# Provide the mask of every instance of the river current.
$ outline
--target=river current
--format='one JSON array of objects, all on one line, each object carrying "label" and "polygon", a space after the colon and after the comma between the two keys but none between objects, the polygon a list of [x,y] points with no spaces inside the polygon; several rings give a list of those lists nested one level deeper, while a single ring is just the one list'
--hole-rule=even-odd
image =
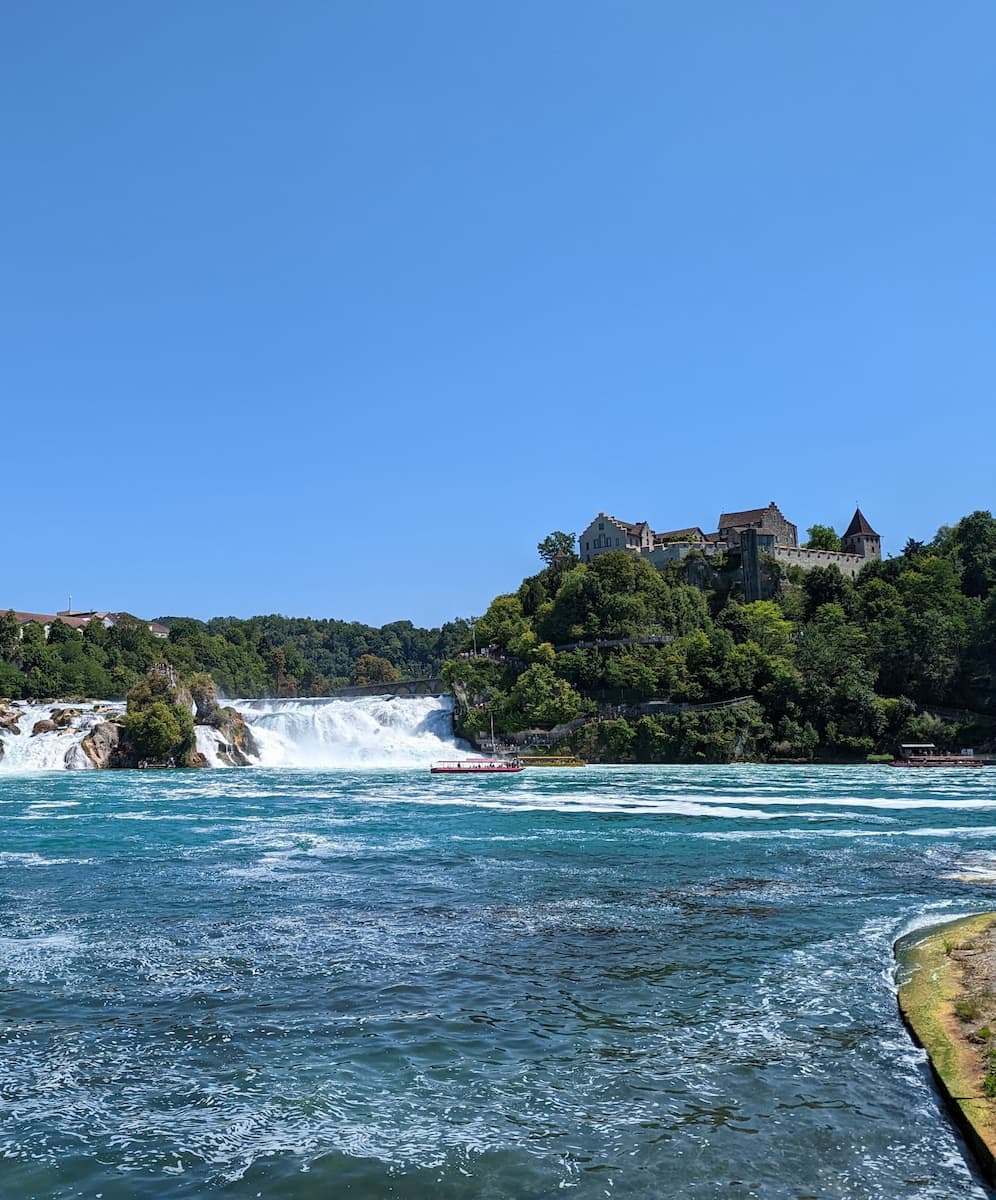
[{"label": "river current", "polygon": [[48,1198],[338,1197],[529,1198],[550,1197],[967,1200],[989,1196],[940,1106],[923,1058],[897,1020],[892,943],[915,927],[996,906],[996,771],[734,766],[533,770],[508,778],[431,778],[425,769],[58,772],[0,776],[0,1196]]}]

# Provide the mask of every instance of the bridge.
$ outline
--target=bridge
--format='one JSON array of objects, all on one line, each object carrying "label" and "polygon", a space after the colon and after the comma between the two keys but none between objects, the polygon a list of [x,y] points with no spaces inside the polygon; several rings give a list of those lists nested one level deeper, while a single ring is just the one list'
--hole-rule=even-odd
[{"label": "bridge", "polygon": [[348,698],[352,697],[386,695],[403,698],[426,696],[441,696],[449,691],[440,677],[402,680],[390,683],[377,683],[351,686],[328,693],[332,698]]}]

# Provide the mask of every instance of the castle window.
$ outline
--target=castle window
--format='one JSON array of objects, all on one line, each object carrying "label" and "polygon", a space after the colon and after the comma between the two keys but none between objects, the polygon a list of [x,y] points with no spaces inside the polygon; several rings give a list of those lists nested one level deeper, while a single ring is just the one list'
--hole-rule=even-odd
[{"label": "castle window", "polygon": [[599,523],[598,527],[599,531],[603,531],[604,529],[604,525],[603,523]]}]

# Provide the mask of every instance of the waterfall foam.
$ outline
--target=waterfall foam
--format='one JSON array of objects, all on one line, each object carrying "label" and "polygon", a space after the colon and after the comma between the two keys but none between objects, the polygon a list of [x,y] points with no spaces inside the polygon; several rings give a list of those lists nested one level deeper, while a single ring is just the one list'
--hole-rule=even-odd
[{"label": "waterfall foam", "polygon": [[[401,767],[429,765],[435,759],[462,757],[470,748],[452,735],[452,703],[449,698],[429,697],[407,698],[379,696],[354,698],[239,700],[232,702],[248,722],[260,751],[254,764],[269,767]],[[101,705],[101,711],[82,711],[68,727],[31,735],[36,722],[50,720],[54,708],[69,706],[51,702],[44,704],[18,703],[20,734],[0,729],[4,753],[0,761],[0,772],[77,769],[93,767],[80,744],[93,726],[108,719],[110,709],[120,712],[124,706]],[[225,743],[219,731],[206,726],[196,726],[197,747],[212,768],[229,765],[221,756]]]},{"label": "waterfall foam", "polygon": [[67,727],[43,732],[33,736],[31,731],[38,722],[50,720],[54,709],[85,706],[50,702],[44,704],[18,703],[13,705],[21,714],[18,723],[21,732],[17,734],[5,729],[0,729],[0,740],[3,744],[4,752],[0,762],[0,771],[27,771],[73,769],[90,769],[93,765],[82,748],[81,742],[94,726],[108,719],[111,711],[121,711],[122,705],[101,705],[101,712],[93,711],[93,700],[85,703],[91,711],[82,711]]},{"label": "waterfall foam", "polygon": [[234,706],[242,712],[260,748],[258,764],[266,766],[333,767],[399,767],[427,765],[436,759],[458,757],[470,751],[468,746],[454,738],[452,731],[452,702],[449,698],[431,697],[404,698],[377,696],[345,699],[271,700],[234,701]]}]

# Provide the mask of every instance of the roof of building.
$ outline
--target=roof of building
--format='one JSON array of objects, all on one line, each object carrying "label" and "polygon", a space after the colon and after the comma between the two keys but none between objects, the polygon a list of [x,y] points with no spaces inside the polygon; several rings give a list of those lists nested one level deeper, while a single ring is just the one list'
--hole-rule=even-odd
[{"label": "roof of building", "polygon": [[761,520],[769,512],[773,510],[783,516],[774,501],[764,508],[759,508],[737,512],[721,513],[718,524],[720,529],[742,525],[749,525]]},{"label": "roof of building", "polygon": [[700,527],[694,526],[670,531],[654,532],[654,542],[675,541],[706,541],[706,536]]},{"label": "roof of building", "polygon": [[624,530],[627,534],[638,535],[642,529],[647,529],[649,532],[649,524],[645,521],[633,523],[624,521],[616,517],[601,513],[598,516],[608,520],[618,527]]},{"label": "roof of building", "polygon": [[860,508],[856,508],[855,513],[843,537],[849,537],[857,535],[863,535],[877,537],[879,536],[872,528],[865,517],[861,512]]},{"label": "roof of building", "polygon": [[15,618],[19,624],[36,623],[44,625],[51,625],[57,621],[61,621],[73,628],[85,627],[89,621],[89,617],[80,617],[58,614],[48,614],[28,612],[13,610]]}]

